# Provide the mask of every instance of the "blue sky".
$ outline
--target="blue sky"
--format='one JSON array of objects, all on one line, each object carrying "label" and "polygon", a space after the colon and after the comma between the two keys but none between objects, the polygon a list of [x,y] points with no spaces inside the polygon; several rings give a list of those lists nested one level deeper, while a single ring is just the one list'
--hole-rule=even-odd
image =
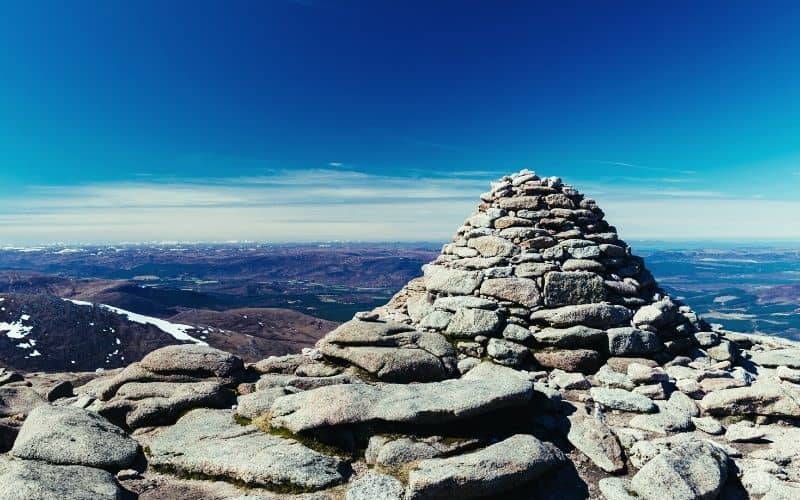
[{"label": "blue sky", "polygon": [[763,238],[800,241],[800,34],[799,2],[657,2],[410,1],[286,0],[235,1],[42,2],[0,3],[0,242],[18,243],[162,240],[444,240],[464,220],[491,179],[524,167],[562,178],[598,200],[626,238],[753,240]]}]

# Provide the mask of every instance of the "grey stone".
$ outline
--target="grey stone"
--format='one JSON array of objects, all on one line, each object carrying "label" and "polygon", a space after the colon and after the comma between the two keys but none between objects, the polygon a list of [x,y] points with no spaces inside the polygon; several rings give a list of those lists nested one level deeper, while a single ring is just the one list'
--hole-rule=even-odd
[{"label": "grey stone", "polygon": [[475,439],[446,440],[438,436],[434,436],[422,438],[411,436],[397,436],[377,435],[370,438],[365,454],[365,459],[368,464],[374,464],[385,466],[394,467],[424,459],[434,458],[459,452],[475,446],[479,441]]},{"label": "grey stone", "polygon": [[725,430],[721,423],[712,417],[692,417],[692,421],[696,429],[697,429],[707,434],[714,435],[719,435],[724,434]]},{"label": "grey stone", "polygon": [[498,201],[498,204],[500,208],[508,210],[537,210],[541,198],[537,196],[515,196],[513,197],[503,198]]},{"label": "grey stone", "polygon": [[514,342],[495,338],[489,340],[487,347],[487,354],[498,363],[503,365],[517,367],[521,366],[530,360],[530,353],[527,348]]},{"label": "grey stone", "polygon": [[433,292],[441,292],[456,295],[471,295],[480,285],[483,278],[482,273],[478,272],[449,269],[442,266],[434,265],[428,265],[423,267],[424,275],[424,281],[426,289]]},{"label": "grey stone", "polygon": [[725,439],[730,442],[737,443],[744,443],[758,441],[765,437],[766,433],[763,429],[742,424],[733,424],[728,427],[725,435]]},{"label": "grey stone", "polygon": [[496,311],[462,308],[457,311],[446,328],[445,333],[450,336],[462,338],[467,337],[473,337],[479,335],[491,335],[498,331],[502,323],[502,318]]},{"label": "grey stone", "polygon": [[657,403],[659,411],[656,413],[645,415],[638,415],[632,418],[629,423],[630,427],[636,428],[664,435],[677,432],[684,432],[692,429],[693,425],[691,420],[691,416],[679,409],[673,408],[670,404]]},{"label": "grey stone", "polygon": [[236,414],[244,418],[251,419],[257,418],[268,413],[275,399],[290,393],[286,388],[280,387],[262,390],[258,390],[250,394],[239,396],[236,410]]},{"label": "grey stone", "polygon": [[717,416],[734,415],[753,415],[778,416],[796,418],[800,417],[800,391],[769,381],[760,381],[748,387],[740,387],[718,390],[707,394],[699,403],[701,408],[708,414]]},{"label": "grey stone", "polygon": [[800,370],[789,368],[785,366],[779,366],[776,370],[776,375],[782,380],[797,384],[800,384]]},{"label": "grey stone", "polygon": [[625,462],[622,449],[619,440],[610,428],[596,419],[590,417],[581,419],[572,419],[570,428],[567,438],[571,444],[591,459],[593,463],[606,472],[615,473],[624,470]]},{"label": "grey stone", "polygon": [[529,278],[534,278],[543,276],[550,272],[557,271],[560,269],[557,265],[549,263],[535,262],[530,262],[528,263],[522,263],[517,265],[515,269],[515,273],[518,277]]},{"label": "grey stone", "polygon": [[635,314],[632,321],[634,326],[638,326],[649,325],[658,328],[670,323],[673,321],[677,312],[675,305],[668,298],[642,307]]},{"label": "grey stone", "polygon": [[631,481],[632,489],[644,500],[662,500],[667,491],[670,499],[679,500],[712,500],[717,498],[727,478],[727,456],[718,447],[703,441],[696,441],[683,444],[670,451],[659,454],[638,471]]},{"label": "grey stone", "polygon": [[636,386],[633,382],[626,374],[617,372],[615,371],[607,365],[603,365],[594,375],[594,379],[596,383],[604,387],[631,390]]},{"label": "grey stone", "polygon": [[508,324],[504,329],[502,335],[505,339],[520,343],[526,342],[533,338],[534,334],[528,329],[518,325],[512,324]]},{"label": "grey stone", "polygon": [[553,469],[565,461],[564,454],[551,444],[542,442],[532,436],[517,434],[498,443],[474,452],[448,458],[439,458],[420,461],[410,472],[406,494],[409,500],[421,499],[452,498],[468,499],[497,495],[531,481]]},{"label": "grey stone", "polygon": [[586,271],[594,273],[605,273],[606,269],[601,263],[594,260],[584,259],[567,259],[562,265],[562,271]]},{"label": "grey stone", "polygon": [[627,366],[627,376],[636,384],[645,384],[665,382],[669,381],[669,375],[660,367],[652,367],[633,362]]},{"label": "grey stone", "polygon": [[114,399],[99,406],[98,412],[116,423],[123,424],[117,420],[119,415],[124,415],[124,424],[133,429],[146,426],[165,425],[172,423],[184,412],[190,409],[200,407],[223,408],[231,406],[232,393],[219,383],[209,381],[192,383],[154,382],[145,383],[137,382],[125,384],[118,390]]},{"label": "grey stone", "polygon": [[402,483],[394,477],[387,475],[374,472],[367,472],[365,475],[352,482],[345,495],[345,500],[402,500],[404,496],[404,488]]},{"label": "grey stone", "polygon": [[559,328],[580,325],[597,328],[607,328],[623,324],[630,320],[632,314],[630,310],[623,306],[601,303],[599,304],[589,304],[565,306],[560,308],[535,311],[532,315],[533,321],[542,321]]},{"label": "grey stone", "polygon": [[97,414],[87,410],[71,407],[40,406],[32,410],[22,427],[10,453],[15,457],[32,460],[39,460],[58,465],[80,465],[108,469],[122,469],[132,464],[138,454],[139,447],[137,442],[130,438],[126,433]]},{"label": "grey stone", "polygon": [[509,216],[504,216],[506,217],[501,217],[494,221],[494,227],[499,230],[514,227],[523,227],[532,226],[533,224],[531,220],[524,218]]},{"label": "grey stone", "polygon": [[482,414],[501,408],[523,405],[533,396],[533,384],[515,370],[490,363],[483,363],[470,371],[460,379],[429,383],[411,384],[386,384],[378,385],[354,384],[325,387],[278,398],[273,404],[271,411],[271,426],[298,432],[330,426],[378,421],[402,423],[440,423]]},{"label": "grey stone", "polygon": [[794,369],[800,369],[800,349],[777,349],[769,351],[754,352],[751,357],[751,361],[759,365],[767,367],[775,367],[782,366]]},{"label": "grey stone", "polygon": [[717,361],[730,361],[735,359],[738,354],[737,350],[733,343],[728,341],[721,341],[718,345],[705,349],[709,357]]},{"label": "grey stone", "polygon": [[629,327],[623,327],[619,328],[612,328],[607,330],[609,349],[609,353],[613,356],[633,356],[645,354],[649,354],[660,351],[663,346],[661,341],[656,333]]},{"label": "grey stone", "polygon": [[14,387],[4,386],[0,388],[0,417],[7,417],[17,415],[26,415],[36,407],[48,404],[45,399],[30,387]]},{"label": "grey stone", "polygon": [[428,328],[440,330],[445,329],[450,322],[453,316],[453,314],[446,311],[438,310],[434,310],[422,318],[418,325],[422,328]]},{"label": "grey stone", "polygon": [[511,242],[503,238],[496,236],[483,236],[475,238],[471,238],[468,243],[468,247],[476,249],[483,257],[508,257],[512,255],[518,247]]},{"label": "grey stone", "polygon": [[602,330],[579,325],[564,329],[554,328],[546,328],[533,334],[537,343],[548,346],[564,348],[596,348],[603,346],[607,343],[606,333]]},{"label": "grey stone", "polygon": [[534,307],[538,305],[541,300],[538,287],[535,280],[526,278],[497,278],[485,280],[481,286],[480,291],[481,294],[517,303],[527,307]]},{"label": "grey stone", "polygon": [[591,389],[590,393],[595,402],[606,408],[611,409],[625,411],[647,413],[654,412],[658,409],[653,401],[642,395],[637,394],[621,389],[596,387]]},{"label": "grey stone", "polygon": [[460,309],[465,308],[493,310],[497,308],[497,302],[488,299],[472,296],[447,296],[447,297],[438,297],[433,304],[434,308],[451,312],[455,312]]},{"label": "grey stone", "polygon": [[232,411],[197,409],[186,414],[176,424],[154,438],[150,447],[150,466],[165,467],[184,474],[195,474],[238,481],[249,485],[271,487],[289,485],[312,490],[325,488],[344,481],[340,471],[341,463],[338,459],[323,455],[306,447],[295,440],[266,434],[252,426],[241,426],[234,421]]},{"label": "grey stone", "polygon": [[609,477],[598,480],[598,488],[606,500],[636,500],[637,496],[631,493],[630,481],[626,479],[614,477]]},{"label": "grey stone", "polygon": [[308,390],[323,386],[349,383],[353,382],[353,378],[348,372],[336,375],[319,377],[278,374],[266,374],[262,375],[255,385],[255,391],[262,391],[277,388],[289,388],[301,390]]},{"label": "grey stone", "polygon": [[602,302],[606,299],[606,290],[603,278],[593,273],[581,272],[551,272],[545,275],[543,296],[545,307],[556,307],[568,305],[597,303]]},{"label": "grey stone", "polygon": [[125,497],[123,491],[112,474],[103,470],[82,466],[58,466],[36,461],[20,460],[11,460],[4,465],[0,464],[0,500],[121,500]]},{"label": "grey stone", "polygon": [[160,348],[148,354],[140,361],[140,365],[145,369],[155,373],[180,374],[188,374],[194,377],[205,376],[225,377],[230,376],[243,369],[243,360],[232,354],[206,346],[191,344],[187,345],[176,345]]},{"label": "grey stone", "polygon": [[554,369],[550,372],[549,379],[551,383],[560,389],[567,390],[584,390],[589,389],[591,385],[588,379],[580,373],[574,373],[568,372],[558,369]]},{"label": "grey stone", "polygon": [[579,259],[592,259],[600,257],[601,253],[598,246],[592,245],[593,246],[580,247],[568,248],[567,251],[572,258]]},{"label": "grey stone", "polygon": [[602,362],[600,354],[596,351],[588,349],[563,349],[548,348],[534,351],[533,355],[536,361],[544,368],[556,368],[571,372],[592,373],[596,371]]},{"label": "grey stone", "polygon": [[694,400],[682,392],[678,391],[674,391],[670,396],[668,401],[671,407],[676,410],[684,413],[690,417],[697,417],[701,414]]}]

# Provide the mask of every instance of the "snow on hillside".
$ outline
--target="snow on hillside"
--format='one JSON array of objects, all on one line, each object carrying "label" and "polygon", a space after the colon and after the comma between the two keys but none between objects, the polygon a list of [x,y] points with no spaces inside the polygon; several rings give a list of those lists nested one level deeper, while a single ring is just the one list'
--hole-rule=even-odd
[{"label": "snow on hillside", "polygon": [[[173,323],[162,319],[143,315],[105,304],[97,304],[97,306],[123,316],[127,317],[128,320],[141,324],[149,324],[154,326],[178,340],[193,342],[199,345],[208,345],[207,343],[192,336],[186,332],[196,329],[193,326]],[[82,306],[95,306],[90,302],[68,299],[63,299],[77,305]]]}]

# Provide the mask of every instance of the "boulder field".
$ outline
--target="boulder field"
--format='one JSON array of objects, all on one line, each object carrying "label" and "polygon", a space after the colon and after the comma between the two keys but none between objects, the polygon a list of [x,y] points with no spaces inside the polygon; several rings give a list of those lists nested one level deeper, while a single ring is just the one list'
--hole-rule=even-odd
[{"label": "boulder field", "polygon": [[525,499],[800,499],[800,345],[788,341],[727,331],[712,326],[660,288],[642,260],[621,240],[596,203],[559,179],[524,170],[496,181],[442,252],[384,306],[359,314],[318,341],[316,348],[247,365],[234,355],[205,346],[185,345],[162,348],[121,370],[97,374],[21,374],[0,370],[0,500],[99,499],[307,499],[388,500],[496,498]]}]

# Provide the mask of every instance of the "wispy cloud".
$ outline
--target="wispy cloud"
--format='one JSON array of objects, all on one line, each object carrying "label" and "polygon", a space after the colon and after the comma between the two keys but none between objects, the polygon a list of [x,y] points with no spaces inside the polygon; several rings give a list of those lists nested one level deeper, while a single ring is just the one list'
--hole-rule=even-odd
[{"label": "wispy cloud", "polygon": [[667,172],[676,174],[689,175],[697,174],[696,170],[681,169],[658,167],[637,164],[625,162],[602,160],[586,160],[586,162],[621,167],[628,169],[632,169],[656,172]]},{"label": "wispy cloud", "polygon": [[[446,241],[480,201],[478,197],[500,173],[479,170],[430,174],[404,171],[402,175],[381,175],[345,169],[328,168],[301,170],[269,170],[263,175],[244,177],[175,179],[160,181],[151,178],[121,183],[97,183],[74,186],[35,186],[17,194],[0,197],[0,241],[8,243],[150,241],[154,240],[211,241],[242,240],[279,241],[360,240],[411,240]],[[714,190],[663,190],[650,185],[635,189],[615,183],[579,183],[578,188],[597,200],[625,238],[691,239],[741,236],[744,240],[763,237],[800,239],[800,229],[793,219],[800,210],[800,202],[727,196]]]}]

